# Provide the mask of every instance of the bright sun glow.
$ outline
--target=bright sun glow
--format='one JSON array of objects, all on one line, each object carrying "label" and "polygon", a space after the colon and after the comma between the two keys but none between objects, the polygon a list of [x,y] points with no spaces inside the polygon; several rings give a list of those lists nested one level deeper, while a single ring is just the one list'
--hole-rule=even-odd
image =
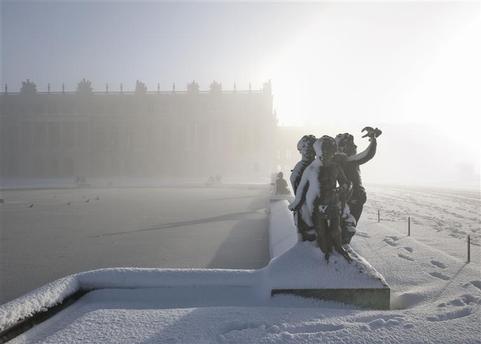
[{"label": "bright sun glow", "polygon": [[[341,20],[336,8],[327,8],[320,10],[317,19],[300,28],[294,39],[286,43],[280,53],[266,58],[263,76],[273,82],[274,103],[280,124],[289,126],[312,125],[328,126],[334,117],[337,125],[359,127],[358,122],[401,124],[419,123],[467,147],[468,155],[479,153],[479,144],[476,133],[479,127],[481,109],[480,105],[481,55],[481,17],[479,12],[466,15],[466,11],[455,11],[441,10],[434,16],[431,8],[420,12],[413,18],[409,11],[402,12],[371,11],[357,15],[341,10],[345,20]],[[386,30],[374,30],[373,27],[384,27]],[[405,24],[408,20],[412,22],[408,29]]]}]

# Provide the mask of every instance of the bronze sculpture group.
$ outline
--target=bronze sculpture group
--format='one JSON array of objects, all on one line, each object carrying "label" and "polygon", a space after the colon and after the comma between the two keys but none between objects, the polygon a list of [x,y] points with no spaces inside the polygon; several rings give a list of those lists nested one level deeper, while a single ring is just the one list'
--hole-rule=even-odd
[{"label": "bronze sculpture group", "polygon": [[317,139],[312,135],[304,135],[298,143],[297,147],[302,157],[292,171],[290,179],[295,196],[294,201],[288,206],[294,213],[294,219],[302,240],[316,241],[328,262],[333,249],[342,255],[347,261],[351,261],[348,250],[348,246],[356,230],[356,226],[362,212],[363,206],[366,201],[366,193],[361,180],[359,166],[370,160],[376,154],[377,138],[382,132],[376,128],[366,127],[362,131],[367,133],[362,137],[369,137],[370,142],[367,148],[361,153],[357,153],[357,147],[354,143],[353,136],[347,133],[339,134],[335,138],[325,135]]}]

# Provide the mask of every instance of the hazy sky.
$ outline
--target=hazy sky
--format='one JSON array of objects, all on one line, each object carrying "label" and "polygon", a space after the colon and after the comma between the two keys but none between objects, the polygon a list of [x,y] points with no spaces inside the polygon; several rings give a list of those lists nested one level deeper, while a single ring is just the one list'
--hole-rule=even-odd
[{"label": "hazy sky", "polygon": [[[107,81],[112,89],[117,89],[120,82],[132,90],[137,79],[143,80],[153,90],[159,81],[162,89],[169,89],[174,81],[179,89],[184,89],[187,82],[196,79],[205,90],[213,79],[223,82],[224,88],[231,88],[235,81],[239,89],[247,89],[249,81],[257,89],[265,81],[272,78],[275,106],[281,124],[324,128],[329,135],[348,130],[356,133],[366,124],[384,128],[393,146],[391,152],[401,149],[410,164],[409,152],[421,150],[426,156],[414,162],[418,165],[436,154],[439,163],[457,167],[468,166],[479,172],[480,156],[479,134],[481,111],[481,15],[479,2],[331,3],[241,3],[75,2],[56,2],[2,2],[1,80],[8,83],[11,90],[18,89],[23,79],[31,78],[42,91],[51,83],[53,89],[60,89],[62,81],[71,90],[82,77],[92,80],[94,87],[102,90]],[[390,165],[387,148],[384,153],[386,166]]]}]

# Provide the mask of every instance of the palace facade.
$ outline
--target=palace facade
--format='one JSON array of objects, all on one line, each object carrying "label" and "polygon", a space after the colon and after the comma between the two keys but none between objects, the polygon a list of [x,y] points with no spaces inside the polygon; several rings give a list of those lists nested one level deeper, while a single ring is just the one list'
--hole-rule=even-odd
[{"label": "palace facade", "polygon": [[35,92],[5,93],[0,96],[0,113],[1,175],[5,177],[123,177],[206,177],[212,175],[251,177],[268,176],[276,167],[276,119],[273,110],[270,83],[266,83],[262,90],[224,91],[216,84],[208,91],[199,91],[198,85],[190,84],[187,91],[127,92],[66,92]]}]

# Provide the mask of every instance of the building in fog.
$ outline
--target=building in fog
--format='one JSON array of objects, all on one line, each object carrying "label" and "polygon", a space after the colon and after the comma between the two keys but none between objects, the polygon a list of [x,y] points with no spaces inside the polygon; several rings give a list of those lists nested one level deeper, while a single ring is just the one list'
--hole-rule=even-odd
[{"label": "building in fog", "polygon": [[198,85],[194,82],[188,85],[187,91],[168,91],[146,92],[142,87],[135,92],[92,92],[88,90],[84,92],[33,92],[5,93],[0,96],[1,158],[1,174],[5,177],[120,177],[124,176],[141,177],[203,177],[219,174],[225,176],[260,177],[268,175],[275,167],[275,148],[276,120],[272,105],[271,83],[266,83],[262,90],[239,90],[223,91],[220,84],[214,82],[209,91],[199,91]]}]

